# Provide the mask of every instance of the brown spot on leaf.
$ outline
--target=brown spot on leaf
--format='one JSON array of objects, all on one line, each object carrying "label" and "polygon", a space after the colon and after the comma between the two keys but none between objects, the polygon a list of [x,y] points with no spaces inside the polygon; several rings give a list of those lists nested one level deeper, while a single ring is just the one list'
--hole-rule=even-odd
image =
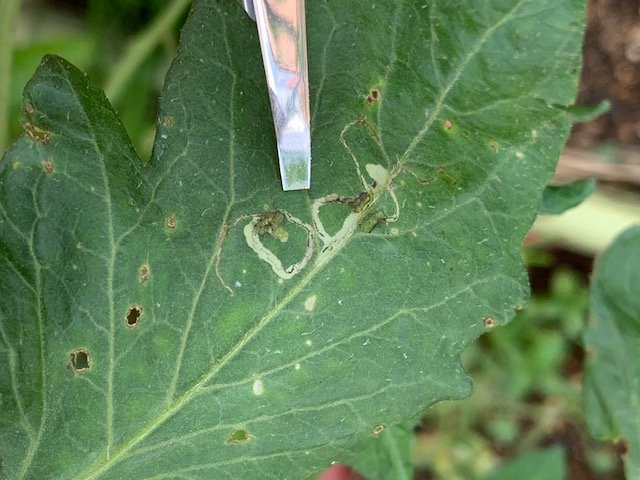
[{"label": "brown spot on leaf", "polygon": [[167,228],[172,230],[176,228],[177,226],[177,217],[175,213],[172,213],[167,216],[166,221],[166,226]]},{"label": "brown spot on leaf", "polygon": [[50,174],[53,173],[54,169],[54,166],[53,161],[50,156],[49,159],[48,157],[44,162],[43,167],[46,173]]},{"label": "brown spot on leaf", "polygon": [[266,234],[277,237],[282,228],[286,218],[285,214],[279,210],[274,210],[260,214],[255,224],[255,229],[258,234],[262,235]]},{"label": "brown spot on leaf", "polygon": [[489,316],[488,316],[483,319],[484,326],[488,329],[495,327],[496,323],[495,319],[493,317]]},{"label": "brown spot on leaf", "polygon": [[142,314],[142,309],[139,305],[134,305],[129,308],[127,312],[126,319],[126,323],[128,328],[134,328],[138,325],[140,318]]},{"label": "brown spot on leaf", "polygon": [[445,120],[443,124],[443,128],[448,131],[452,130],[453,128],[453,123],[449,120]]},{"label": "brown spot on leaf", "polygon": [[489,144],[489,148],[494,151],[497,151],[499,148],[499,143],[495,141],[491,141]]},{"label": "brown spot on leaf", "polygon": [[143,264],[139,269],[139,280],[141,284],[142,284],[146,283],[149,279],[150,275],[150,268],[148,264]]},{"label": "brown spot on leaf", "polygon": [[164,127],[168,127],[172,126],[174,121],[172,116],[167,115],[162,118],[162,124]]},{"label": "brown spot on leaf", "polygon": [[41,143],[45,145],[49,144],[50,138],[50,132],[49,132],[38,127],[29,122],[23,122],[23,127],[28,138],[35,142]]},{"label": "brown spot on leaf", "polygon": [[90,369],[91,365],[91,359],[89,353],[84,349],[80,348],[70,353],[70,361],[68,365],[68,369],[74,373],[79,375],[85,373]]},{"label": "brown spot on leaf", "polygon": [[34,113],[35,112],[35,108],[30,104],[28,103],[24,105],[23,109],[24,113],[30,115]]}]

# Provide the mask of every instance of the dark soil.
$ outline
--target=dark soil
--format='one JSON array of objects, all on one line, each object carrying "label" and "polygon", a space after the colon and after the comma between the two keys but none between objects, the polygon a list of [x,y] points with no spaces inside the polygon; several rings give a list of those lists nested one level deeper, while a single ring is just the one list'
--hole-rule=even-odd
[{"label": "dark soil", "polygon": [[587,27],[583,54],[584,64],[577,103],[584,105],[592,105],[606,99],[610,101],[611,107],[609,112],[592,121],[577,125],[574,129],[569,145],[574,147],[591,148],[605,140],[611,140],[625,144],[640,144],[640,2],[636,0],[590,0],[588,10]]}]

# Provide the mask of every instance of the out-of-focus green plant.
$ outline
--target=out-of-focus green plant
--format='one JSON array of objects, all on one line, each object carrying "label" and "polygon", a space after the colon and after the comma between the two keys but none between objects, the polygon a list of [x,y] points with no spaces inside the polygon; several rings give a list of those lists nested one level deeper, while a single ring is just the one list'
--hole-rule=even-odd
[{"label": "out-of-focus green plant", "polygon": [[[418,468],[429,470],[437,479],[458,480],[482,479],[505,457],[517,456],[533,450],[556,433],[559,426],[565,422],[583,427],[584,415],[581,406],[580,374],[571,371],[571,364],[580,361],[580,335],[587,319],[588,299],[588,286],[585,279],[573,270],[562,268],[555,271],[550,279],[548,292],[537,293],[510,324],[486,334],[466,351],[462,360],[474,379],[474,393],[467,400],[441,403],[430,409],[425,418],[426,431],[418,433],[414,451],[414,458]],[[612,453],[597,442],[585,439],[586,455],[593,470],[606,473],[617,466]],[[527,256],[537,264],[549,262],[549,257],[539,252],[527,252]]]},{"label": "out-of-focus green plant", "polygon": [[[16,138],[23,131],[19,121],[20,113],[21,91],[45,54],[53,53],[68,59],[101,84],[118,112],[136,148],[145,159],[149,156],[153,140],[158,99],[165,74],[175,54],[179,27],[192,0],[174,0],[170,2],[159,0],[121,0],[110,2],[91,0],[84,6],[84,10],[69,10],[69,17],[82,15],[81,21],[65,23],[63,15],[46,15],[52,7],[44,3],[26,8],[18,15],[19,0],[1,0],[0,5],[0,103],[0,152],[5,149],[6,143]],[[20,41],[13,43],[16,26],[21,29],[35,32],[31,35],[22,35]],[[53,32],[46,36],[39,34],[40,30]],[[2,94],[3,88],[7,90],[5,100]]]}]

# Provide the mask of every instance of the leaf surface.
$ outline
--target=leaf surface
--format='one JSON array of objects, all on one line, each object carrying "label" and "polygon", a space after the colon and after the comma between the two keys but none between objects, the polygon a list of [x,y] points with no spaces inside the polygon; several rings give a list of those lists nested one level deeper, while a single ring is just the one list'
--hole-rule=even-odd
[{"label": "leaf surface", "polygon": [[585,347],[590,354],[587,363],[585,378],[585,403],[588,425],[595,436],[623,440],[629,453],[625,456],[626,479],[631,479],[640,477],[640,368],[637,359],[640,348],[640,303],[637,298],[640,287],[640,227],[632,227],[621,234],[597,262],[591,290],[591,324],[584,336]]},{"label": "leaf surface", "polygon": [[546,187],[543,195],[540,213],[547,214],[558,215],[581,204],[585,200],[597,189],[597,182],[593,179],[587,179],[585,180],[577,181],[567,185],[558,186],[552,185]]},{"label": "leaf surface", "polygon": [[411,421],[398,425],[387,426],[381,424],[373,431],[375,439],[354,458],[349,460],[349,464],[367,479],[383,479],[410,480],[414,478],[414,473],[412,463],[411,452],[415,437],[414,431],[415,421]]},{"label": "leaf surface", "polygon": [[369,445],[380,427],[413,418],[436,401],[468,395],[470,385],[458,359],[465,346],[488,328],[507,322],[528,297],[527,279],[520,260],[520,242],[531,223],[571,122],[565,107],[573,101],[579,66],[583,0],[505,0],[454,2],[307,2],[314,158],[311,191],[283,193],[279,187],[273,128],[254,25],[236,1],[197,0],[182,34],[180,50],[165,83],[153,157],[142,163],[104,95],[73,67],[60,58],[47,56],[24,92],[25,134],[0,162],[0,351],[7,368],[0,370],[0,464],[5,478],[61,479],[302,478]]}]

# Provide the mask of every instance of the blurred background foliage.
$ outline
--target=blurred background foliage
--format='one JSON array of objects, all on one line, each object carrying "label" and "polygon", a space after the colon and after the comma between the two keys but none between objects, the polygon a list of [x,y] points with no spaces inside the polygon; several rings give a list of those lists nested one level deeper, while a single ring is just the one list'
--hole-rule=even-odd
[{"label": "blurred background foliage", "polygon": [[16,138],[21,132],[19,117],[22,90],[45,53],[55,53],[72,62],[104,88],[143,158],[148,158],[153,142],[158,100],[165,74],[174,56],[178,41],[179,31],[188,10],[189,1],[145,0],[48,0],[23,0],[14,34],[13,64],[11,68],[9,138]]},{"label": "blurred background foliage", "polygon": [[468,348],[463,357],[463,363],[474,381],[474,393],[463,401],[442,402],[427,412],[414,444],[414,460],[421,479],[473,480],[487,478],[495,467],[510,458],[516,458],[544,447],[561,446],[565,457],[567,479],[623,479],[619,452],[614,445],[598,442],[587,434],[581,398],[581,378],[584,355],[580,336],[587,320],[588,298],[588,278],[575,267],[557,264],[558,257],[564,256],[565,252],[537,252],[528,252],[533,285],[538,284],[531,301],[508,325],[486,334]]},{"label": "blurred background foliage", "polygon": [[[622,478],[621,447],[596,441],[587,434],[581,399],[581,380],[584,354],[580,337],[588,319],[588,285],[593,257],[625,226],[640,219],[637,194],[640,181],[640,155],[637,148],[640,137],[640,98],[635,83],[636,75],[640,86],[640,55],[617,55],[619,50],[635,52],[633,41],[640,43],[640,34],[623,46],[602,39],[625,35],[620,21],[640,22],[637,0],[591,0],[580,102],[588,105],[608,98],[614,106],[604,117],[577,126],[559,167],[559,182],[591,178],[600,179],[598,192],[570,216],[588,209],[581,217],[549,217],[538,220],[524,246],[524,259],[529,266],[533,299],[511,324],[485,335],[467,349],[462,361],[475,382],[474,395],[463,401],[443,402],[428,411],[416,432],[412,455],[417,479],[467,480],[508,478],[509,467],[492,475],[494,469],[510,459],[519,458],[535,466],[539,448],[553,447],[550,457],[565,461],[560,475],[573,480],[610,480]],[[0,14],[4,13],[5,38],[13,39],[13,51],[8,72],[7,101],[0,100],[0,111],[8,111],[8,121],[0,123],[0,147],[21,134],[20,117],[21,91],[45,53],[57,53],[72,62],[106,90],[142,158],[149,157],[154,137],[158,98],[165,74],[175,54],[180,29],[188,9],[189,0],[0,0]],[[616,76],[617,87],[612,89],[609,69],[622,72]],[[8,17],[12,7],[20,6],[14,22]],[[632,93],[621,94],[620,83]]]}]

